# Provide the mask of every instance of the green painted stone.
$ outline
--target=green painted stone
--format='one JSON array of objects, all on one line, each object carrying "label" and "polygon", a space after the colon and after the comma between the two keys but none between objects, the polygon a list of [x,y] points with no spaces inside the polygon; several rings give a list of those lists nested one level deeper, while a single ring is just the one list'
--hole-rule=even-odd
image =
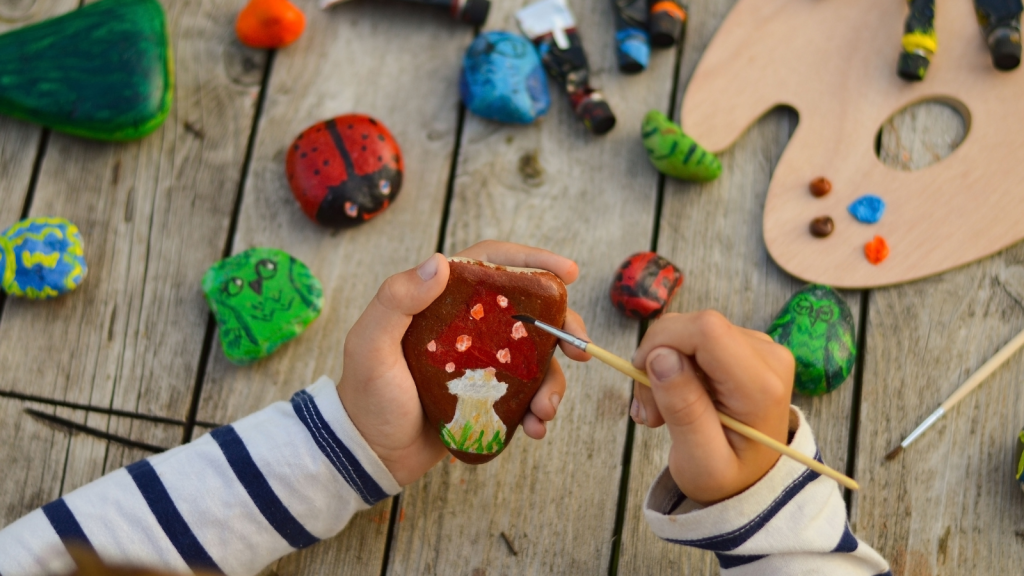
[{"label": "green painted stone", "polygon": [[319,316],[323,302],[322,286],[303,263],[283,251],[270,248],[253,248],[242,253],[219,262],[209,269],[203,279],[203,289],[208,303],[217,321],[223,350],[228,359],[237,364],[244,365],[267,357],[283,344],[301,334],[309,324]]},{"label": "green painted stone", "polygon": [[776,342],[785,346],[793,353],[796,363],[794,386],[799,393],[813,396],[822,395],[838,388],[849,376],[854,366],[856,355],[856,342],[854,321],[850,310],[845,301],[829,287],[821,285],[807,285],[790,299],[772,323],[767,332]]},{"label": "green painted stone", "polygon": [[0,113],[43,125],[58,131],[99,140],[120,141],[141,138],[158,128],[170,112],[173,89],[173,65],[164,10],[156,0],[101,0],[59,17],[0,35]]},{"label": "green painted stone", "polygon": [[1018,435],[1018,439],[1016,443],[1016,447],[1014,461],[1016,465],[1015,477],[1024,491],[1024,429]]},{"label": "green painted stone", "polygon": [[659,111],[653,109],[645,116],[642,126],[642,135],[644,144],[651,162],[659,172],[679,179],[704,182],[714,180],[721,174],[722,166],[718,158],[703,148],[683,132],[681,128]]}]

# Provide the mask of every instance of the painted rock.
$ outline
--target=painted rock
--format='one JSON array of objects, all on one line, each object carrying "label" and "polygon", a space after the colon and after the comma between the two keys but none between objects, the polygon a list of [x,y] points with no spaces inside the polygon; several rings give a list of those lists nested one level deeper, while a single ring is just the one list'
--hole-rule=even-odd
[{"label": "painted rock", "polygon": [[629,317],[644,320],[652,319],[662,313],[683,283],[683,274],[674,264],[653,252],[642,252],[630,256],[618,269],[610,291],[611,300],[614,306]]},{"label": "painted rock", "polygon": [[863,223],[872,224],[879,222],[884,214],[885,208],[885,202],[877,196],[873,195],[864,195],[859,198],[849,205],[848,210],[855,219]]},{"label": "painted rock", "polygon": [[721,174],[722,166],[718,158],[713,154],[705,150],[662,113],[652,109],[645,117],[642,126],[642,135],[644,144],[651,162],[659,172],[679,179],[704,182],[714,180]]},{"label": "painted rock", "polygon": [[0,35],[0,112],[64,132],[93,139],[118,141],[140,138],[159,128],[171,109],[174,78],[171,52],[163,7],[155,0],[100,0],[56,18]]},{"label": "painted rock", "polygon": [[251,0],[238,15],[235,26],[236,34],[242,43],[253,48],[270,49],[282,48],[296,41],[301,35],[306,25],[306,19],[304,13],[288,0]]},{"label": "painted rock", "polygon": [[1016,446],[1014,461],[1016,465],[1015,477],[1024,491],[1024,429],[1018,435]]},{"label": "painted rock", "polygon": [[10,295],[35,300],[56,298],[77,288],[84,279],[87,273],[82,236],[75,225],[63,218],[30,218],[17,223],[0,234],[0,271],[3,291]]},{"label": "painted rock", "polygon": [[323,303],[322,286],[306,265],[283,251],[270,248],[253,248],[217,263],[208,270],[202,281],[204,294],[217,321],[222,345],[226,357],[237,365],[245,365],[269,356],[283,344],[301,334],[311,322],[319,316]]},{"label": "painted rock", "polygon": [[482,464],[494,458],[508,445],[546,374],[557,340],[533,326],[515,320],[512,315],[525,314],[555,326],[563,326],[567,308],[567,290],[555,274],[541,270],[504,267],[467,259],[452,258],[450,279],[444,292],[424,311],[414,317],[403,339],[403,350],[428,420],[453,455],[469,464]]},{"label": "painted rock", "polygon": [[341,116],[313,125],[300,134],[289,149],[286,161],[286,172],[293,194],[308,217],[325,226],[336,228],[345,228],[355,226],[373,218],[389,207],[397,197],[401,188],[404,166],[400,148],[388,129],[376,119],[359,114]]},{"label": "painted rock", "polygon": [[800,393],[813,396],[825,394],[838,388],[849,376],[853,368],[856,356],[856,342],[854,322],[850,309],[844,300],[829,287],[821,285],[809,285],[792,296],[766,332],[774,341],[787,347],[794,355],[796,362],[794,386]]},{"label": "painted rock", "polygon": [[527,124],[546,114],[550,106],[550,100],[547,79],[539,57],[531,43],[521,36],[501,31],[490,31],[479,35],[467,49],[460,78],[460,92],[463,102],[470,111],[479,116],[500,122],[515,124]]}]

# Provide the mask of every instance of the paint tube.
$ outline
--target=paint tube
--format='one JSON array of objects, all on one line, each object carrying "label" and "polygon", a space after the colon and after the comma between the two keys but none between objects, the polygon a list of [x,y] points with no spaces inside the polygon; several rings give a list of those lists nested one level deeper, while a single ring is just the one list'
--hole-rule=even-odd
[{"label": "paint tube", "polygon": [[648,14],[647,0],[611,0],[615,13],[615,35],[618,63],[620,71],[627,73],[635,73],[645,70],[648,66],[650,55],[650,43],[647,30]]},{"label": "paint tube", "polygon": [[935,0],[908,0],[909,13],[905,22],[902,40],[903,50],[899,57],[897,69],[898,75],[905,80],[912,81],[924,80],[931,58],[937,50],[937,38],[934,27],[935,13]]},{"label": "paint tube", "polygon": [[[400,0],[408,3],[429,5],[447,9],[454,18],[476,26],[483,25],[487,18],[491,5],[489,0]],[[350,0],[319,0],[319,8],[326,9],[337,4],[346,2]]]},{"label": "paint tube", "polygon": [[1021,59],[1021,14],[1024,9],[1021,0],[975,0],[974,3],[979,23],[982,27],[994,66],[1000,70],[1007,71],[1017,68]]},{"label": "paint tube", "polygon": [[586,55],[576,29],[575,19],[563,0],[540,0],[518,11],[516,17],[521,30],[536,45],[546,70],[565,89],[575,113],[592,133],[599,135],[607,133],[614,127],[616,118],[601,93],[590,86],[589,81],[590,73]]},{"label": "paint tube", "polygon": [[684,38],[686,25],[688,18],[688,12],[686,6],[679,0],[652,0],[650,4],[650,12],[648,22],[648,27],[651,45],[660,48],[666,48],[682,42]]}]

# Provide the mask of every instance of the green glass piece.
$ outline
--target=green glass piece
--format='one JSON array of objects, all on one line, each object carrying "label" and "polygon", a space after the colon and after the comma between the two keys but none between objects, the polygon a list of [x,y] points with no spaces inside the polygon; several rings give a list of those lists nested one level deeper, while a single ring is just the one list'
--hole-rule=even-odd
[{"label": "green glass piece", "polygon": [[43,125],[58,131],[98,140],[119,141],[141,138],[158,128],[170,112],[173,88],[173,64],[163,7],[155,0],[102,0],[59,17],[0,35],[0,113]]},{"label": "green glass piece", "polygon": [[704,182],[714,180],[721,174],[722,166],[717,156],[707,151],[683,132],[681,128],[659,111],[653,109],[645,116],[642,126],[642,135],[644,144],[651,162],[659,172],[679,179]]},{"label": "green glass piece", "polygon": [[799,393],[813,396],[825,394],[838,388],[850,375],[856,359],[856,340],[853,316],[845,301],[829,287],[821,285],[808,285],[793,296],[782,309],[769,328],[767,332],[776,342],[785,346],[793,353],[796,363],[794,386]]},{"label": "green glass piece", "polygon": [[221,342],[226,357],[236,364],[245,365],[269,356],[284,343],[300,335],[310,323],[319,316],[323,303],[322,286],[306,265],[283,251],[270,248],[254,248],[219,262],[208,270],[202,281],[204,294],[218,324]]}]

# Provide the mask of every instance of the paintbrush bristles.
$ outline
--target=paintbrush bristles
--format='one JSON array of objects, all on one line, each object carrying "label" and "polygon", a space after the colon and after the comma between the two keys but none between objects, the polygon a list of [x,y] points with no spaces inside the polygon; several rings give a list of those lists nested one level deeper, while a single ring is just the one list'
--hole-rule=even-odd
[{"label": "paintbrush bristles", "polygon": [[898,446],[889,452],[885,457],[885,461],[890,461],[894,459],[901,454],[904,449],[902,445],[898,445]]}]

